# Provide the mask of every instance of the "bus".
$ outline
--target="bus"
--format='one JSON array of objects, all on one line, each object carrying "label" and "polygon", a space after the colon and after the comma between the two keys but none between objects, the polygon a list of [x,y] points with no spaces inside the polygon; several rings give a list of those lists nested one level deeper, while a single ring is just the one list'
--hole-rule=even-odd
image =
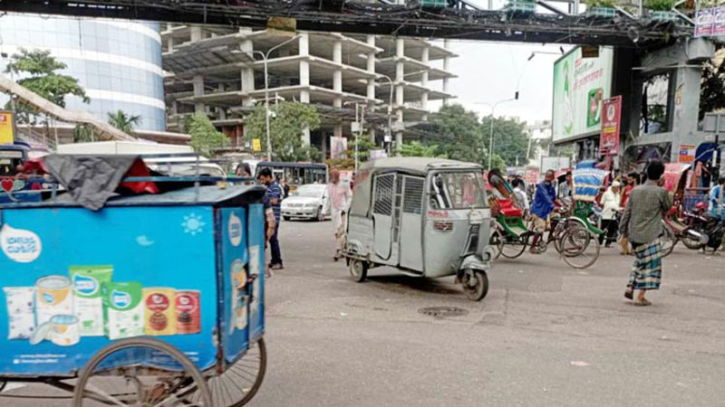
[{"label": "bus", "polygon": [[328,169],[327,165],[318,163],[304,163],[278,162],[258,161],[253,170],[256,178],[264,167],[271,169],[273,173],[278,180],[286,180],[292,190],[296,189],[297,186],[308,184],[327,184],[328,180]]}]

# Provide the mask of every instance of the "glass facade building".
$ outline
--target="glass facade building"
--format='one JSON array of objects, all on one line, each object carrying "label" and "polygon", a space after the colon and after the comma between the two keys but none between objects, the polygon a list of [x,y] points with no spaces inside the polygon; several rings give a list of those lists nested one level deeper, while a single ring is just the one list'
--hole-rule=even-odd
[{"label": "glass facade building", "polygon": [[[120,21],[122,20],[50,17],[27,14],[8,14],[0,17],[0,51],[10,56],[20,49],[47,49],[58,60],[68,65],[62,73],[77,78],[90,99],[89,105],[74,97],[66,97],[66,108],[90,112],[101,121],[108,121],[108,113],[121,110],[130,115],[138,115],[142,119],[138,129],[157,131],[166,131],[161,42],[158,23]],[[8,58],[1,58],[0,67],[4,71]]]}]

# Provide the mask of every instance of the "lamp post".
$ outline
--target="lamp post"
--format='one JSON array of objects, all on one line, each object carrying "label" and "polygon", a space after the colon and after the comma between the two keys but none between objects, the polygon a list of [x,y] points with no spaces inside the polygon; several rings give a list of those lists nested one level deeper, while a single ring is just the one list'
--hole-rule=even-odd
[{"label": "lamp post", "polygon": [[516,92],[515,97],[511,99],[507,99],[496,102],[492,105],[488,103],[484,102],[478,102],[474,104],[487,105],[491,110],[491,122],[490,129],[489,148],[488,167],[488,171],[490,171],[492,167],[492,157],[494,153],[494,134],[493,132],[494,128],[495,110],[497,106],[501,104],[518,100],[518,92]]},{"label": "lamp post", "polygon": [[271,162],[271,152],[272,154],[270,131],[270,121],[269,98],[268,71],[268,60],[271,53],[276,50],[300,38],[300,34],[295,36],[271,48],[265,53],[261,51],[255,50],[247,53],[252,55],[259,54],[263,58],[264,68],[265,96],[266,135],[267,151],[267,160]]},{"label": "lamp post", "polygon": [[[354,102],[355,108],[355,122],[358,126],[357,131],[353,131],[355,138],[354,163],[355,174],[358,170],[358,147],[359,137],[362,135],[364,123],[364,113],[367,106],[358,102]],[[346,102],[345,105],[351,104],[353,102]]]},{"label": "lamp post", "polygon": [[[392,111],[393,107],[394,85],[396,83],[390,76],[383,74],[377,73],[377,75],[388,81],[390,89],[389,97],[388,110],[388,135],[392,143]],[[428,71],[426,70],[421,70],[419,71],[411,72],[403,75],[403,79],[407,76],[419,74]],[[387,152],[390,153],[390,151]]]}]

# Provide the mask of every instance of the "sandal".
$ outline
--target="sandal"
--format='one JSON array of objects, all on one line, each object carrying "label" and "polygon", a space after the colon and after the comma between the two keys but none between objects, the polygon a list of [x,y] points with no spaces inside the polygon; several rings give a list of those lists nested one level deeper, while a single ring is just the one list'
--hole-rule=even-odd
[{"label": "sandal", "polygon": [[648,306],[652,305],[652,303],[646,299],[641,299],[643,300],[636,300],[634,303],[635,306]]},{"label": "sandal", "polygon": [[634,299],[633,294],[634,294],[633,291],[626,290],[624,294],[624,297],[630,300],[632,300]]}]

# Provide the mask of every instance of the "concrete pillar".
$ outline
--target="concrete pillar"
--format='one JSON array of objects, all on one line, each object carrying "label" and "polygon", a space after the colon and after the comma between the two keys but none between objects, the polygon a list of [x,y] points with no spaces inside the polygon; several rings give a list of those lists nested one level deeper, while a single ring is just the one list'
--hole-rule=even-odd
[{"label": "concrete pillar", "polygon": [[680,149],[680,144],[693,144],[686,140],[692,140],[697,137],[696,135],[698,128],[698,116],[700,96],[701,78],[701,68],[695,67],[682,67],[675,70],[671,83],[673,95],[672,112],[672,133],[676,136],[672,146],[673,160],[677,160],[676,154]]},{"label": "concrete pillar", "polygon": [[[375,112],[376,86],[376,80],[373,78],[367,80],[367,91],[366,95],[369,100],[367,111],[372,113]],[[376,57],[374,51],[369,51],[367,57],[367,72],[375,75],[376,69]],[[376,39],[374,35],[367,35],[367,44],[372,47],[375,47]],[[370,125],[369,136],[371,141],[375,143],[376,135],[375,129]]]},{"label": "concrete pillar", "polygon": [[[247,93],[255,91],[255,72],[253,68],[249,67],[243,67],[240,72],[241,85],[241,91]],[[240,50],[245,53],[249,54],[251,59],[253,56],[253,41],[245,39],[240,42]],[[242,101],[242,106],[252,106],[252,97],[244,95]],[[239,33],[252,34],[252,29],[244,27],[239,29]]]},{"label": "concrete pillar", "polygon": [[192,26],[190,30],[191,42],[201,41],[204,37],[204,35],[202,27],[198,26]]},{"label": "concrete pillar", "polygon": [[[193,92],[195,97],[202,96],[204,95],[204,80],[203,76],[199,75],[195,75],[193,78]],[[200,102],[195,104],[195,112],[200,113],[205,113],[205,105]]]},{"label": "concrete pillar", "polygon": [[[336,92],[343,92],[342,75],[342,70],[340,65],[333,73],[333,90]],[[342,40],[336,40],[333,45],[333,62],[337,64],[342,64]],[[334,137],[342,137],[343,133],[343,129],[342,122],[334,126]],[[336,94],[333,104],[335,108],[342,108],[342,97]]]},{"label": "concrete pillar", "polygon": [[[443,80],[442,90],[445,94],[449,92],[449,78],[445,77]],[[450,57],[446,56],[443,60],[443,69],[447,72],[449,71],[450,67]],[[448,39],[444,40],[444,48],[449,49],[450,43]],[[443,103],[445,106],[448,102],[447,98],[443,99]]]},{"label": "concrete pillar", "polygon": [[[427,111],[428,107],[428,97],[429,95],[427,91],[422,93],[420,103],[422,109]],[[422,74],[421,85],[422,86],[427,89],[428,87],[429,72],[426,68]],[[422,51],[421,61],[427,65],[428,65],[429,61],[429,48],[425,47]],[[422,121],[427,121],[427,115],[422,116]]]},{"label": "concrete pillar", "polygon": [[399,129],[395,136],[396,140],[396,151],[400,148],[403,142],[403,133],[400,129],[404,128],[404,117],[402,109],[404,105],[404,84],[403,86],[405,72],[405,68],[402,59],[405,55],[405,39],[396,39],[396,56],[398,60],[396,63],[396,76],[395,80],[396,84],[395,99],[395,108],[397,108],[396,127]]},{"label": "concrete pillar", "polygon": [[174,48],[174,38],[170,36],[171,37],[167,38],[167,51],[169,52],[173,52]]},{"label": "concrete pillar", "polygon": [[[300,86],[310,86],[309,62],[305,60],[301,60],[299,64],[299,76]],[[306,33],[302,33],[299,42],[299,55],[304,56],[309,56],[309,35]],[[309,89],[303,88],[300,92],[299,99],[301,103],[310,104],[310,98]],[[303,145],[309,146],[311,142],[310,129],[308,128],[303,129],[302,138]]]}]

